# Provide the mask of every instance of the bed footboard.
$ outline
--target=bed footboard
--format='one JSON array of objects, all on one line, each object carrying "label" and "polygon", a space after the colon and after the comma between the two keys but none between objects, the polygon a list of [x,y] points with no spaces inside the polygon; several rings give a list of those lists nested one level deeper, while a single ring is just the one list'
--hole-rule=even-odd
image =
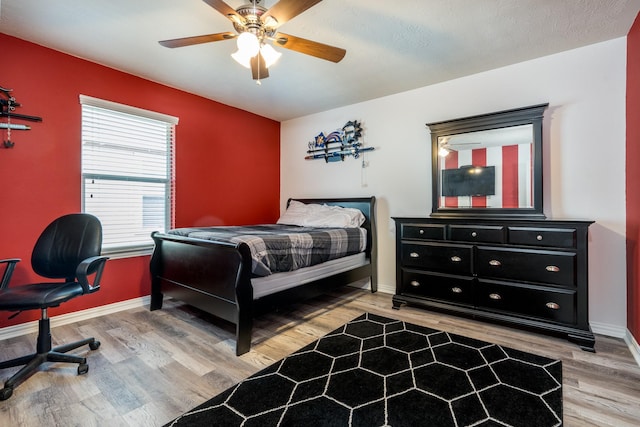
[{"label": "bed footboard", "polygon": [[181,301],[236,324],[237,355],[248,351],[250,347],[253,312],[253,289],[251,283],[251,255],[247,244],[234,244],[193,239],[154,232],[152,236],[155,246],[150,265],[152,282],[150,310],[162,309],[164,295]]}]

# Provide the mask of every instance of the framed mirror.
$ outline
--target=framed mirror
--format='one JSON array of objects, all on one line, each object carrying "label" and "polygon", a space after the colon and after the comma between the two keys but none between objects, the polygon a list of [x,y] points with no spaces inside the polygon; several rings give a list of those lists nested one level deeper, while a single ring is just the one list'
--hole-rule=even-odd
[{"label": "framed mirror", "polygon": [[521,217],[543,219],[542,174],[542,128],[543,114],[548,104],[542,104],[522,108],[434,123],[426,124],[431,131],[432,147],[433,195],[432,216],[466,216]]}]

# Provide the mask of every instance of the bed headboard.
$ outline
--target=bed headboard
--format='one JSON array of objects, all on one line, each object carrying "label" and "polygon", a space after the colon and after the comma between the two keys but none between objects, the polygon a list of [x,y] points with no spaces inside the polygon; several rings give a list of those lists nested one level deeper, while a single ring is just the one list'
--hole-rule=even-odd
[{"label": "bed headboard", "polygon": [[307,204],[311,203],[333,205],[349,208],[359,209],[364,215],[366,219],[362,227],[367,229],[367,255],[373,259],[376,259],[376,253],[375,244],[377,240],[376,235],[375,204],[375,196],[370,197],[350,198],[298,199],[300,198],[289,198],[287,202],[287,208],[292,200],[295,200]]}]

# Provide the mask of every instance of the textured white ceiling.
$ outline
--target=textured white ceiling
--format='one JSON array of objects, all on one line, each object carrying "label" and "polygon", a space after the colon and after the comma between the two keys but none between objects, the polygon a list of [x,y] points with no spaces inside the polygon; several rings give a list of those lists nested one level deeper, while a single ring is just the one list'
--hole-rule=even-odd
[{"label": "textured white ceiling", "polygon": [[[325,0],[280,27],[282,32],[347,49],[346,57],[337,64],[281,48],[283,55],[259,87],[249,73],[229,57],[236,47],[233,40],[173,49],[163,48],[157,41],[233,30],[231,22],[201,0],[0,0],[0,32],[20,38],[277,120],[281,121],[412,89],[615,38],[626,36],[640,8],[639,0]],[[229,6],[236,8],[246,1],[228,0]],[[264,6],[270,8],[277,1],[265,0]]]}]

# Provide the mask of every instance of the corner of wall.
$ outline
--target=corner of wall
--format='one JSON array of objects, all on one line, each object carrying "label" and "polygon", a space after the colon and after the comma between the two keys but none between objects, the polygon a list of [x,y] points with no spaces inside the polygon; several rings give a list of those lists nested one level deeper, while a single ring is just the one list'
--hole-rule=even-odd
[{"label": "corner of wall", "polygon": [[627,327],[630,335],[637,340],[640,336],[640,269],[636,267],[640,262],[640,194],[634,191],[630,191],[640,179],[640,171],[634,166],[640,159],[640,124],[637,119],[640,114],[640,12],[636,17],[627,37],[627,53],[626,136],[626,222],[627,276]]},{"label": "corner of wall", "polygon": [[627,334],[626,334],[624,339],[632,354],[639,367],[640,365],[640,346],[636,340],[631,333],[627,329]]}]

